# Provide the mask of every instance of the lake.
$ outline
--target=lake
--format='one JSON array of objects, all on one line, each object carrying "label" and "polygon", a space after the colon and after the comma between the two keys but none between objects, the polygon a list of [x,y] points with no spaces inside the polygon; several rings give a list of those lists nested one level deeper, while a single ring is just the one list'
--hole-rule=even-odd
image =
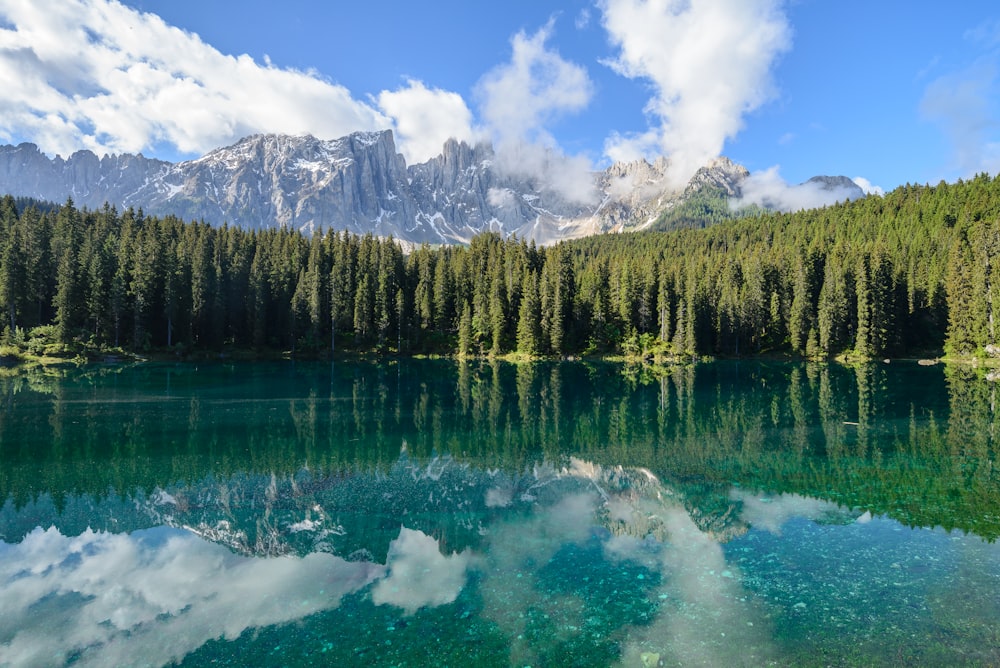
[{"label": "lake", "polygon": [[857,367],[736,361],[662,369],[582,362],[521,364],[404,360],[391,362],[155,364],[5,375],[0,385],[0,666],[121,665],[753,666],[996,665],[1000,660],[1000,493],[997,384],[971,369],[898,362]]}]

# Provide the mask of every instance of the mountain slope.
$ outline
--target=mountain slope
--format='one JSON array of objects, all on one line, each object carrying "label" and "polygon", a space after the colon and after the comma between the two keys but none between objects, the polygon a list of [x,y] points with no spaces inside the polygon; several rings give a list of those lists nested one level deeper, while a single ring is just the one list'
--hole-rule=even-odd
[{"label": "mountain slope", "polygon": [[[191,161],[173,163],[132,155],[98,157],[87,150],[50,160],[32,144],[0,147],[0,192],[59,202],[71,196],[77,205],[99,209],[106,201],[120,207],[142,207],[146,212],[256,229],[280,226],[307,231],[334,229],[388,236],[413,243],[463,243],[485,230],[513,234],[545,243],[597,233],[649,227],[664,212],[707,191],[738,198],[748,170],[722,157],[701,168],[682,191],[667,185],[668,161],[620,163],[594,175],[594,195],[592,203],[573,202],[535,177],[499,169],[492,147],[449,140],[438,157],[409,167],[395,147],[391,131],[357,133],[336,140],[320,140],[310,136],[255,135]],[[842,177],[819,177],[840,188]]]}]

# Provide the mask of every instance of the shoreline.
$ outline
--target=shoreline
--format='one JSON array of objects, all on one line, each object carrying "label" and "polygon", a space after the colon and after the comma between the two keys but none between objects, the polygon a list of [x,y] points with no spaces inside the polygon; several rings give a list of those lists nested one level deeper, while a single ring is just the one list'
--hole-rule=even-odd
[{"label": "shoreline", "polygon": [[898,357],[864,358],[844,354],[821,358],[781,353],[769,353],[736,357],[711,355],[630,355],[618,353],[559,355],[528,355],[520,353],[509,353],[501,355],[464,355],[433,353],[382,353],[371,351],[301,352],[286,350],[233,349],[218,351],[197,351],[181,353],[174,351],[152,351],[140,354],[128,352],[118,348],[101,351],[89,350],[72,356],[34,355],[24,351],[13,351],[9,349],[0,352],[0,372],[11,372],[31,368],[53,369],[152,363],[242,362],[246,363],[276,361],[338,361],[421,359],[445,359],[457,361],[503,361],[511,363],[600,361],[655,368],[715,361],[801,362],[821,364],[835,363],[844,366],[875,364],[888,364],[896,362],[915,363],[922,366],[951,365],[990,369],[1000,368],[1000,358],[962,357],[928,354],[924,356],[906,355]]}]

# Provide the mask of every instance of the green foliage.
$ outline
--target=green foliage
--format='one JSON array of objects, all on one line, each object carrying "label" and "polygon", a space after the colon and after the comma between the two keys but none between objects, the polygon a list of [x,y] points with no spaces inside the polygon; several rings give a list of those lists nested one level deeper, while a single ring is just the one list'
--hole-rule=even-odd
[{"label": "green foliage", "polygon": [[236,347],[315,353],[346,350],[434,354],[555,355],[598,353],[648,355],[656,338],[655,355],[752,355],[777,353],[814,357],[931,354],[981,355],[997,343],[995,314],[1000,305],[1000,284],[994,271],[1000,247],[1000,180],[983,175],[964,183],[901,187],[889,194],[793,214],[763,213],[736,216],[719,192],[705,190],[660,220],[665,227],[694,216],[705,228],[597,236],[542,248],[494,233],[479,235],[466,247],[421,247],[406,257],[394,240],[330,231],[309,238],[288,229],[253,231],[144,216],[141,211],[77,210],[71,201],[45,209],[5,197],[0,202],[0,323],[11,332],[54,325],[52,342],[68,346],[85,339],[98,346],[199,351]]},{"label": "green foliage", "polygon": [[656,231],[671,231],[686,228],[701,228],[760,212],[757,208],[737,210],[732,209],[728,198],[723,190],[716,187],[707,186],[700,189],[678,205],[662,212],[650,228]]}]

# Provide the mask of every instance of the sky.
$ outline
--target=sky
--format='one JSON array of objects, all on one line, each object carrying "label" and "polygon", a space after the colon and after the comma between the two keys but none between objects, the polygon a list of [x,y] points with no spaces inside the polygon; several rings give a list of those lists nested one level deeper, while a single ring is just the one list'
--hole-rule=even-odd
[{"label": "sky", "polygon": [[670,178],[681,184],[708,161],[722,154],[747,167],[765,184],[799,183],[817,174],[844,175],[877,192],[908,183],[935,183],[1000,171],[1000,6],[988,1],[724,0],[509,0],[493,3],[446,0],[424,3],[389,0],[236,0],[0,0],[0,143],[33,142],[51,156],[88,148],[99,154],[130,152],[170,160],[190,159],[254,133],[311,134],[326,140],[363,130],[393,129],[398,149],[411,165],[437,155],[446,138],[493,142],[499,157],[528,170],[546,164],[548,175],[574,175],[622,160],[670,158]]}]

